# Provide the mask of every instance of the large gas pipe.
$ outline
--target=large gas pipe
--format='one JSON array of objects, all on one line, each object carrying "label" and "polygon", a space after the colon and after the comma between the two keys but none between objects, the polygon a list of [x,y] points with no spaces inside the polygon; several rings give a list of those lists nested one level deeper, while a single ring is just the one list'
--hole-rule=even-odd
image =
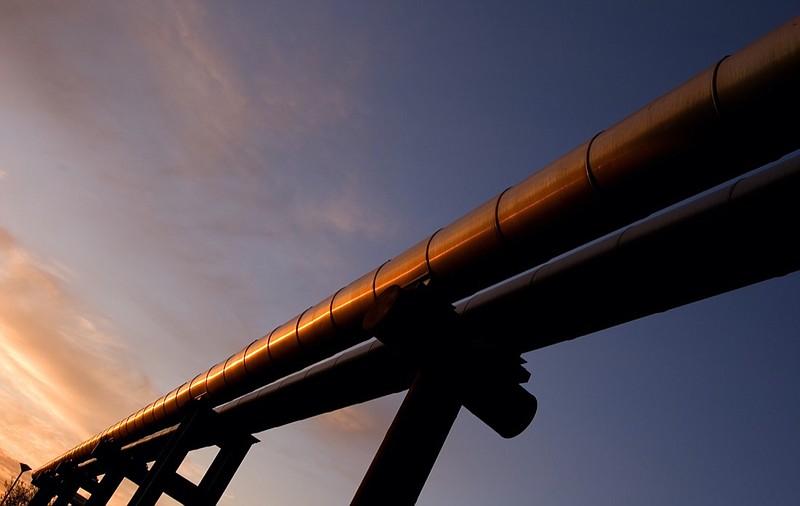
[{"label": "large gas pipe", "polygon": [[800,103],[800,17],[795,17],[740,51],[720,61],[573,150],[536,173],[316,304],[228,358],[33,472],[35,476],[67,460],[82,461],[102,439],[112,438],[119,443],[131,442],[177,422],[191,399],[202,396],[217,406],[369,338],[360,326],[365,313],[379,294],[390,285],[408,286],[423,280],[454,302],[682,199],[776,159],[800,147],[797,117]]},{"label": "large gas pipe", "polygon": [[[527,352],[779,276],[800,270],[800,245],[791,233],[800,223],[800,154],[773,167],[747,176],[708,195],[653,218],[633,225],[459,303],[456,308],[466,332],[458,337],[462,344],[485,337],[498,347],[522,353]],[[399,355],[375,339],[219,407],[218,427],[235,432],[253,434],[404,390],[410,387],[417,371],[412,358]],[[144,462],[154,459],[177,426],[123,447],[122,453]],[[216,433],[195,439],[193,449],[214,445]],[[85,470],[102,475],[102,460],[81,464]],[[468,371],[472,375],[485,378],[491,371],[481,369]]]}]

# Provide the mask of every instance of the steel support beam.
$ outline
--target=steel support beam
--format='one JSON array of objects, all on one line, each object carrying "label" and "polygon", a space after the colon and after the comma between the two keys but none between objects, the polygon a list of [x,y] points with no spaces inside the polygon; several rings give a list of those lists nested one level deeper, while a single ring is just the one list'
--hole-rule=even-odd
[{"label": "steel support beam", "polygon": [[251,447],[257,440],[250,435],[235,440],[231,440],[224,443],[198,486],[201,497],[199,504],[215,505],[219,500]]},{"label": "steel support beam", "polygon": [[105,506],[126,477],[135,483],[142,482],[147,472],[146,462],[134,460],[129,456],[122,453],[121,448],[112,441],[102,441],[94,451],[95,461],[86,463],[84,471],[90,475],[103,475],[102,479],[90,490],[91,494],[87,502],[87,506]]},{"label": "steel support beam", "polygon": [[352,501],[350,506],[365,506],[390,504],[398,506],[415,504],[456,418],[461,406],[443,382],[433,374],[421,371],[416,377]]},{"label": "steel support beam", "polygon": [[125,478],[124,472],[120,469],[112,469],[107,471],[100,481],[96,490],[92,492],[87,502],[87,506],[104,506],[111,498]]},{"label": "steel support beam", "polygon": [[178,468],[190,450],[190,437],[192,428],[200,423],[201,411],[200,406],[196,406],[190,410],[178,427],[177,431],[173,433],[143,481],[129,502],[129,506],[154,506],[167,487],[168,483],[177,472]]}]

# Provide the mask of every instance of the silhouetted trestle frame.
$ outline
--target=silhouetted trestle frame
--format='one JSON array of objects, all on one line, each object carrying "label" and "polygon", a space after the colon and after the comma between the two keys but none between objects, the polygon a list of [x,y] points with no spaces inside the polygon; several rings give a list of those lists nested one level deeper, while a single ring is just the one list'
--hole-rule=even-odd
[{"label": "silhouetted trestle frame", "polygon": [[[218,423],[218,415],[202,398],[195,401],[191,410],[170,436],[153,465],[148,471],[129,504],[137,506],[154,506],[162,494],[168,494],[182,504],[203,506],[216,504],[252,445],[259,441],[248,433],[238,433],[230,427],[220,427]],[[196,486],[177,473],[179,467],[187,455],[195,447],[197,438],[207,439],[209,433],[214,435],[220,450],[199,484]]]},{"label": "silhouetted trestle frame", "polygon": [[[520,379],[518,354],[797,270],[800,256],[792,232],[798,229],[800,189],[796,158],[774,176],[748,178],[711,202],[703,198],[640,224],[630,224],[800,149],[800,17],[796,17],[597,135],[523,181],[282,324],[233,355],[33,472],[35,483],[58,484],[60,492],[50,496],[75,499],[68,489],[70,470],[83,468],[100,442],[111,439],[121,446],[120,455],[150,455],[178,429],[199,396],[218,409],[222,427],[252,433],[408,388],[418,371],[446,371],[454,355],[468,364],[484,355],[473,351],[484,345],[491,352],[480,377],[496,392],[495,377]],[[412,345],[414,332],[382,335],[402,356],[377,344],[321,362],[374,336],[360,327],[370,307],[393,286],[407,288],[421,283],[446,304],[458,304],[456,314],[441,318],[486,339],[479,342],[459,341],[460,330],[450,334],[443,354],[427,341]],[[469,386],[455,398],[487,422],[497,406],[481,406]],[[503,405],[517,406],[516,395],[525,390],[517,382]],[[209,443],[201,430],[185,444],[195,446]],[[534,322],[524,320],[533,307],[538,315]],[[607,239],[598,240],[622,227],[629,227]],[[455,377],[470,378],[463,370],[455,370]],[[528,332],[518,332],[521,320]],[[256,407],[270,404],[266,413]]]},{"label": "silhouetted trestle frame", "polygon": [[[222,427],[219,423],[219,414],[201,399],[196,399],[182,422],[170,431],[158,447],[157,457],[153,458],[153,451],[143,454],[127,452],[112,440],[105,440],[94,449],[92,459],[77,466],[69,462],[63,464],[53,473],[42,473],[33,480],[38,489],[31,505],[46,505],[55,497],[54,505],[83,504],[89,506],[106,505],[126,477],[139,487],[128,504],[132,506],[153,506],[164,493],[184,505],[203,506],[216,505],[252,445],[259,441],[248,432],[239,432],[233,427]],[[191,450],[216,444],[219,448],[218,453],[198,485],[192,483],[177,472],[180,465]],[[80,488],[90,493],[88,500],[78,493]],[[153,465],[148,469],[147,464],[151,460]],[[98,475],[103,475],[102,480],[97,480]]]}]

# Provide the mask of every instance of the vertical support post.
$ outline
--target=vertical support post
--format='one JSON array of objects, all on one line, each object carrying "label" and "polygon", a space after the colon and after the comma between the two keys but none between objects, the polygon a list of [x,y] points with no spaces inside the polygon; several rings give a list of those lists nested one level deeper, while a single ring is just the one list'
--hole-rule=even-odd
[{"label": "vertical support post", "polygon": [[386,504],[401,505],[414,505],[442,448],[461,407],[460,403],[433,373],[420,371],[417,375],[353,499],[350,506],[362,506]]},{"label": "vertical support post", "polygon": [[114,469],[107,471],[99,483],[95,491],[91,494],[85,506],[105,506],[116,491],[124,479],[125,476],[121,469]]},{"label": "vertical support post", "polygon": [[258,441],[254,436],[248,435],[233,441],[228,441],[220,446],[220,450],[206,472],[198,486],[203,504],[214,505],[218,502],[252,445]]},{"label": "vertical support post", "polygon": [[90,474],[96,476],[103,474],[103,478],[95,482],[89,491],[91,495],[87,501],[87,506],[104,506],[113,495],[116,490],[124,479],[123,467],[124,457],[122,457],[119,445],[110,438],[101,441],[92,451],[92,456],[96,459],[103,471],[101,474],[100,470],[97,466]]}]

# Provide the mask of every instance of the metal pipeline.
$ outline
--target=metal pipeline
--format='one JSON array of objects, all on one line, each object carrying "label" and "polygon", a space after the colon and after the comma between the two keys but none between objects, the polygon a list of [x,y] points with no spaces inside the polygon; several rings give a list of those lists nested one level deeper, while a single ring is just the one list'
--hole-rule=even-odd
[{"label": "metal pipeline", "polygon": [[[800,266],[800,246],[791,233],[800,223],[800,155],[745,178],[660,216],[636,224],[460,303],[456,308],[470,334],[455,337],[464,342],[484,336],[495,345],[526,352],[582,336],[620,324],[799,270]],[[395,353],[378,341],[369,342],[219,407],[219,425],[241,433],[256,433],[408,389],[417,371],[413,360]],[[124,453],[144,462],[156,456],[172,432],[168,430],[146,437],[122,449]],[[197,440],[193,449],[214,445],[214,433]],[[95,474],[103,474],[102,464],[96,462]],[[527,318],[533,318],[536,325],[524,325]],[[475,374],[490,374],[485,369]]]},{"label": "metal pipeline", "polygon": [[[455,307],[470,335],[455,337],[463,342],[485,338],[497,346],[511,348],[516,353],[528,352],[667,310],[800,270],[800,245],[792,233],[800,223],[800,154],[774,167],[749,175],[708,195],[658,216],[628,227],[590,245],[471,298]],[[407,389],[414,378],[414,361],[396,354],[375,340],[222,406],[219,411],[224,424],[252,434]]]},{"label": "metal pipeline", "polygon": [[391,285],[407,286],[424,280],[454,302],[678,201],[776,159],[800,147],[800,126],[796,121],[800,105],[800,17],[795,17],[740,51],[722,60],[446,227],[348,285],[228,358],[33,472],[35,476],[67,460],[84,460],[101,440],[111,438],[122,443],[136,440],[174,423],[190,400],[203,395],[214,405],[220,405],[369,338],[360,327],[365,312],[382,290]]}]

